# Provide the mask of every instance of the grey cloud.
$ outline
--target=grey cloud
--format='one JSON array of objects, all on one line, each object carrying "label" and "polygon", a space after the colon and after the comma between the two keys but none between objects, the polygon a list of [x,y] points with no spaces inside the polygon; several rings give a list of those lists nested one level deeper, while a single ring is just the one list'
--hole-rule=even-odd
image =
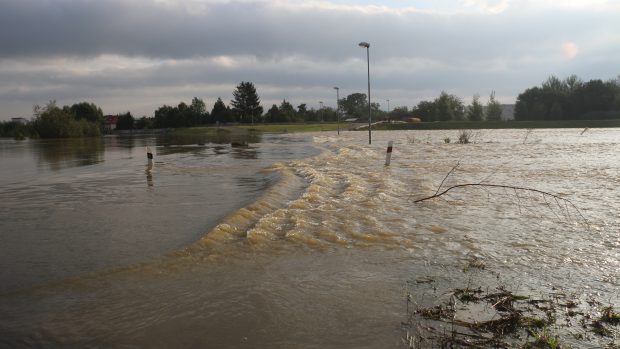
[{"label": "grey cloud", "polygon": [[[500,95],[515,97],[523,89],[539,83],[552,73],[561,77],[574,73],[585,78],[611,78],[619,73],[616,67],[620,54],[616,10],[598,11],[543,10],[536,12],[514,8],[497,15],[476,14],[441,14],[388,11],[365,13],[350,9],[296,8],[263,2],[227,2],[207,5],[204,11],[189,12],[185,7],[160,5],[150,1],[0,0],[0,63],[12,60],[31,62],[32,70],[11,71],[0,67],[0,118],[17,113],[14,105],[23,100],[22,109],[29,113],[31,105],[53,99],[75,101],[86,99],[97,100],[119,111],[141,107],[138,114],[152,114],[146,109],[184,97],[185,101],[195,95],[208,99],[223,98],[228,101],[234,85],[243,80],[256,82],[260,94],[262,85],[267,92],[260,96],[267,103],[290,99],[295,103],[314,103],[318,100],[330,101],[332,85],[339,85],[343,94],[365,90],[365,53],[356,45],[360,41],[371,42],[371,84],[377,99],[390,98],[392,105],[413,105],[421,98],[445,90],[469,98],[474,92],[486,97],[492,88]],[[79,74],[64,66],[41,68],[38,64],[54,57],[72,57],[86,65],[102,55],[149,58],[154,64],[129,68],[115,67]],[[584,48],[573,61],[561,63],[561,43],[571,41]],[[226,68],[210,60],[217,56],[256,57],[256,61],[248,61]],[[128,102],[126,106],[118,106],[119,101]]]},{"label": "grey cloud", "polygon": [[[44,56],[54,55],[95,56],[102,54],[112,54],[161,58],[184,58],[200,56],[235,55],[249,54],[264,58],[299,54],[336,60],[357,55],[356,43],[363,40],[368,41],[381,52],[376,58],[398,55],[411,55],[448,60],[482,58],[486,55],[531,52],[538,46],[547,46],[567,36],[582,36],[579,23],[588,22],[589,31],[606,29],[600,14],[594,19],[583,13],[506,13],[494,16],[479,14],[453,15],[437,15],[416,12],[364,14],[351,10],[338,9],[329,11],[316,8],[296,10],[263,2],[248,3],[231,2],[208,5],[205,12],[189,13],[187,9],[177,6],[165,6],[143,1],[88,1],[62,0],[52,1],[22,0],[0,2],[0,39],[0,57]],[[609,14],[608,20],[614,21],[614,14]]]}]

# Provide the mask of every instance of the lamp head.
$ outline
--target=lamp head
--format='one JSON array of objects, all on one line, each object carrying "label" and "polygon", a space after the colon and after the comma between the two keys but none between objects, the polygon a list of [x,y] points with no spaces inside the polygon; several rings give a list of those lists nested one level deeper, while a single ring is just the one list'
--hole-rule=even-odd
[{"label": "lamp head", "polygon": [[366,42],[360,42],[358,45],[361,47],[369,48],[370,44]]}]

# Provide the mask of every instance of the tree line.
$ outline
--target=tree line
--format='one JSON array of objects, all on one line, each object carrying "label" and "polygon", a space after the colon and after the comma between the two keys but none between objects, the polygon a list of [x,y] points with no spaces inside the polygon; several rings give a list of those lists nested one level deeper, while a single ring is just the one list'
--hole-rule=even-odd
[{"label": "tree line", "polygon": [[575,75],[562,80],[554,76],[550,77],[539,86],[527,89],[518,96],[515,108],[515,120],[595,120],[616,119],[620,118],[620,77],[604,82],[598,79],[584,82]]},{"label": "tree line", "polygon": [[[189,104],[182,102],[175,106],[164,105],[155,110],[152,118],[144,116],[136,120],[130,112],[118,114],[116,129],[125,130],[155,128],[174,128],[213,124],[246,123],[334,122],[338,119],[354,119],[361,122],[368,121],[368,96],[363,93],[353,93],[338,100],[338,108],[322,107],[318,109],[310,108],[304,103],[294,106],[285,99],[279,104],[274,104],[265,112],[253,82],[242,82],[233,90],[233,98],[227,106],[220,96],[209,112],[203,99],[194,97]],[[517,96],[514,116],[516,120],[568,120],[583,119],[587,120],[620,119],[620,77],[606,81],[598,80],[583,81],[574,74],[563,80],[552,75],[539,86],[528,88]],[[97,136],[103,132],[103,114],[100,108],[93,103],[83,102],[61,107],[52,100],[47,106],[34,106],[34,119],[25,125],[13,122],[0,122],[0,136],[43,138],[57,138]],[[398,106],[387,112],[380,109],[379,103],[371,103],[370,107],[373,120],[404,120],[416,118],[424,122],[447,121],[501,121],[502,107],[492,92],[486,105],[481,104],[479,94],[474,95],[470,104],[466,106],[461,98],[443,91],[436,99],[420,101],[415,107]]]},{"label": "tree line", "polygon": [[33,138],[64,138],[93,137],[100,136],[102,132],[103,116],[102,109],[92,103],[83,102],[61,107],[57,106],[55,101],[50,101],[47,105],[43,106],[35,105],[33,109],[33,120],[26,124],[14,122],[6,122],[0,123],[0,136],[9,136],[18,139],[22,139],[26,137]]}]

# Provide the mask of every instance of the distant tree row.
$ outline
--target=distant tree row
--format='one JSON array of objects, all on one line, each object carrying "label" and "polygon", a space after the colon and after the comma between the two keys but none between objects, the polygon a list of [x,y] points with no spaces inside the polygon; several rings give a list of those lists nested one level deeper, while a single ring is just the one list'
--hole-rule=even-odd
[{"label": "distant tree row", "polygon": [[189,105],[183,102],[179,103],[176,107],[165,105],[156,110],[154,114],[154,128],[168,128],[188,127],[195,126],[207,123],[208,115],[204,101],[196,97],[194,97]]},{"label": "distant tree row", "polygon": [[592,80],[585,82],[573,75],[561,80],[554,76],[549,77],[540,87],[533,87],[526,90],[518,96],[515,108],[515,120],[567,120],[586,119],[591,120],[620,118],[620,77],[604,82],[600,80]]},{"label": "distant tree row", "polygon": [[[479,100],[480,96],[476,94],[473,97],[471,105],[465,106],[462,100],[456,96],[442,91],[438,97],[432,101],[420,101],[417,106],[413,107],[409,115],[420,119],[425,122],[444,121],[481,121],[485,120],[492,121],[501,120],[502,109],[501,105],[495,98],[495,92],[490,93],[489,101],[485,108]],[[398,110],[399,114],[401,114],[396,117],[401,118],[407,111],[407,107],[397,107],[394,111]]]},{"label": "distant tree row", "polygon": [[69,138],[99,136],[101,135],[101,128],[103,121],[103,114],[100,108],[94,104],[85,102],[75,104],[68,106],[58,107],[55,101],[50,101],[47,105],[43,106],[35,105],[33,109],[34,116],[32,121],[24,124],[12,121],[0,123],[0,136],[5,137],[13,137],[17,139],[22,139],[26,137],[35,138]]},{"label": "distant tree row", "polygon": [[[206,110],[206,103],[201,99],[195,96],[189,105],[182,101],[176,106],[163,105],[156,110],[152,119],[144,116],[136,120],[129,112],[118,114],[117,130],[153,128],[173,128],[222,123],[252,123],[333,122],[339,118],[366,121],[368,117],[368,99],[365,93],[352,93],[338,101],[338,110],[330,107],[310,108],[304,103],[295,107],[285,99],[279,105],[273,104],[265,113],[255,87],[252,82],[241,82],[233,92],[233,98],[228,106],[219,97],[210,112]],[[515,108],[515,120],[531,120],[620,119],[620,77],[608,81],[594,80],[584,82],[573,74],[562,81],[553,75],[539,86],[528,88],[518,96]],[[34,119],[25,125],[18,122],[0,122],[0,137],[28,137],[55,138],[97,136],[102,133],[104,120],[102,109],[92,103],[84,102],[58,108],[54,100],[44,106],[34,106]],[[387,112],[381,110],[378,103],[371,103],[370,107],[373,121],[418,118],[425,122],[444,121],[501,121],[502,108],[493,91],[486,106],[481,105],[479,94],[474,95],[471,104],[466,106],[459,97],[443,91],[433,101],[422,101],[410,109],[406,106],[398,106]]]},{"label": "distant tree row", "polygon": [[70,138],[100,136],[103,119],[103,114],[101,109],[94,104],[85,102],[74,104],[71,106],[58,107],[55,101],[51,101],[45,106],[34,106],[34,118],[31,123],[32,133],[33,136],[43,138]]}]

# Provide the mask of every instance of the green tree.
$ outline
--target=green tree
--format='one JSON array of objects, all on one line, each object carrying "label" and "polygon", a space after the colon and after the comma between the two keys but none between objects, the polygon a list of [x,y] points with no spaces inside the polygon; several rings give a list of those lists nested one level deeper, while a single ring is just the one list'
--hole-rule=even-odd
[{"label": "green tree", "polygon": [[413,117],[412,116],[412,112],[410,112],[407,106],[399,106],[394,108],[390,111],[389,115],[389,119],[392,120],[401,120],[409,118]]},{"label": "green tree", "polygon": [[417,106],[413,108],[412,113],[414,117],[417,117],[426,122],[430,122],[437,121],[436,114],[436,107],[435,102],[431,101],[420,101]]},{"label": "green tree", "polygon": [[207,123],[208,116],[208,112],[206,110],[206,105],[204,101],[200,98],[194,97],[192,100],[187,112],[186,122],[186,126],[195,126]]},{"label": "green tree", "polygon": [[66,106],[61,109],[57,106],[55,101],[50,101],[46,106],[42,107],[36,105],[34,108],[34,119],[32,123],[33,132],[42,138],[71,138],[93,136],[101,136],[101,131],[100,125],[96,122],[92,122],[85,119],[76,120],[73,113],[71,113],[70,108]]},{"label": "green tree", "polygon": [[119,114],[118,117],[118,121],[116,127],[116,129],[121,130],[130,130],[134,129],[135,120],[134,119],[134,118],[129,111],[124,114]]},{"label": "green tree", "polygon": [[265,115],[265,122],[274,123],[278,122],[282,122],[282,115],[280,111],[280,110],[276,104],[273,104],[271,108],[269,109]]},{"label": "green tree", "polygon": [[245,123],[253,122],[255,120],[259,120],[262,115],[263,109],[260,105],[260,99],[252,82],[244,82],[242,81],[233,92],[233,100],[231,100],[232,109],[240,122]]},{"label": "green tree", "polygon": [[554,102],[549,112],[549,118],[552,120],[561,120],[564,118],[564,114],[562,106],[559,102]]},{"label": "green tree", "polygon": [[564,83],[568,92],[569,93],[573,93],[579,88],[583,85],[583,81],[580,78],[573,74],[568,77],[564,80]]},{"label": "green tree", "polygon": [[69,108],[71,113],[73,114],[75,119],[78,120],[84,119],[91,122],[95,122],[101,124],[103,123],[103,113],[101,109],[93,103],[83,102],[74,104]]},{"label": "green tree", "polygon": [[305,121],[307,116],[307,105],[304,103],[303,103],[297,106],[297,116],[299,120]]},{"label": "green tree", "polygon": [[283,101],[279,107],[279,110],[281,114],[282,122],[291,122],[296,120],[296,112],[292,104],[285,100],[283,100]]},{"label": "green tree", "polygon": [[354,117],[359,118],[367,118],[368,114],[368,104],[367,95],[362,93],[353,93],[344,98],[340,100],[340,106],[344,113],[346,118]]},{"label": "green tree", "polygon": [[499,121],[501,120],[502,110],[501,104],[495,99],[495,91],[492,91],[490,95],[486,110],[486,120],[491,121]]},{"label": "green tree", "polygon": [[142,116],[142,117],[137,120],[136,119],[135,128],[138,129],[145,129],[152,128],[153,126],[153,121],[155,121],[151,118],[147,118],[146,116]]},{"label": "green tree", "polygon": [[471,105],[467,107],[467,118],[471,121],[481,121],[483,117],[483,107],[479,100],[480,96],[476,93],[473,97]]},{"label": "green tree", "polygon": [[576,76],[572,75],[562,81],[553,76],[544,81],[540,87],[528,88],[518,96],[514,117],[518,120],[538,120],[551,119],[555,120],[572,119],[598,119],[617,118],[620,110],[619,99],[620,87],[615,79],[605,82],[601,80],[591,80],[585,83]]},{"label": "green tree", "polygon": [[154,126],[157,128],[163,128],[174,127],[174,120],[175,116],[178,112],[177,108],[166,105],[164,105],[157,109],[154,113]]},{"label": "green tree", "polygon": [[219,96],[213,107],[211,113],[210,118],[210,122],[213,123],[219,122],[222,123],[234,122],[233,114],[230,109],[226,106]]},{"label": "green tree", "polygon": [[436,117],[441,121],[459,121],[464,119],[464,106],[461,100],[457,96],[451,95],[444,91],[442,91],[439,97],[435,101]]},{"label": "green tree", "polygon": [[25,137],[33,137],[32,127],[30,122],[23,124],[19,122],[11,121],[6,121],[4,122],[0,121],[0,137],[11,137],[17,140],[25,139]]}]

